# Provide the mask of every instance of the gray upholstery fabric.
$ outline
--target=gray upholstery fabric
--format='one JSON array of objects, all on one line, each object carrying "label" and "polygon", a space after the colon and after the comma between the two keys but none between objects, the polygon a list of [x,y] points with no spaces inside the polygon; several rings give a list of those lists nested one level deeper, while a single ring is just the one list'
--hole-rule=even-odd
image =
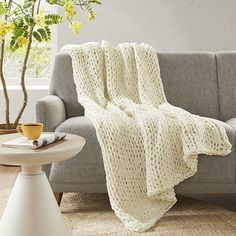
[{"label": "gray upholstery fabric", "polygon": [[[81,153],[80,153],[74,158],[68,161],[52,165],[50,177],[50,181],[54,182],[71,183],[78,183],[79,185],[85,183],[105,183],[105,175],[101,152],[98,141],[97,141],[95,128],[88,118],[82,117],[70,118],[61,124],[56,130],[56,131],[72,133],[83,136],[87,141],[85,146]],[[235,183],[235,131],[228,125],[222,122],[225,128],[230,141],[233,145],[233,153],[225,157],[214,156],[208,157],[210,156],[201,155],[199,159],[199,169],[197,173],[194,177],[188,179],[187,182],[216,183]],[[226,172],[222,175],[222,168]]]},{"label": "gray upholstery fabric", "polygon": [[220,116],[221,120],[225,121],[232,118],[236,117],[236,52],[220,52],[216,54],[216,56],[218,71],[219,94],[220,110]]},{"label": "gray upholstery fabric", "polygon": [[[236,133],[236,118],[233,118],[231,119],[227,121],[226,120],[226,124],[230,125],[235,131]],[[236,173],[235,175],[235,183],[236,181]],[[236,141],[236,134],[235,136],[235,143]]]},{"label": "gray upholstery fabric", "polygon": [[59,97],[55,96],[49,95],[37,101],[36,106],[36,112],[37,122],[40,122],[44,124],[44,131],[54,131],[56,127],[66,119],[65,113],[65,109],[64,105],[62,101]]},{"label": "gray upholstery fabric", "polygon": [[225,122],[229,125],[236,131],[236,118],[233,118],[227,121]]},{"label": "gray upholstery fabric", "polygon": [[[234,93],[236,86],[236,53],[217,53],[217,65],[215,55],[211,53],[158,53],[163,82],[169,102],[196,114],[218,119],[221,117],[224,120],[232,119],[223,124],[232,145],[232,153],[226,157],[200,155],[199,159],[198,172],[195,176],[185,181],[176,187],[177,193],[236,193],[235,157],[235,143],[236,119],[230,118],[236,117],[236,93]],[[106,192],[105,177],[101,151],[96,136],[96,132],[91,122],[84,115],[83,108],[78,102],[73,77],[71,59],[69,55],[65,54],[59,54],[56,59],[53,75],[50,87],[50,94],[56,95],[39,101],[37,105],[37,120],[45,124],[46,130],[54,130],[57,125],[56,131],[60,131],[77,134],[86,138],[86,144],[83,150],[76,156],[70,160],[44,167],[48,175],[52,187],[54,191],[63,192]],[[66,121],[63,113],[64,108],[66,115]]]},{"label": "gray upholstery fabric", "polygon": [[215,55],[211,53],[158,53],[158,56],[160,65],[161,75],[163,82],[165,91],[168,101],[172,104],[183,108],[192,113],[208,117],[219,119],[219,114],[218,93],[216,72],[216,68]]},{"label": "gray upholstery fabric", "polygon": [[76,183],[96,183],[105,182],[105,173],[103,165],[101,150],[98,142],[96,136],[96,132],[94,127],[90,121],[86,117],[82,116],[80,117],[70,118],[57,127],[56,131],[70,133],[80,135],[86,139],[86,143],[84,147],[80,153],[72,159],[61,163],[53,164],[51,169],[50,180],[55,182]]},{"label": "gray upholstery fabric", "polygon": [[58,54],[55,59],[54,67],[52,75],[52,77],[49,90],[49,94],[58,96],[62,99],[65,105],[66,115],[67,118],[83,115],[84,111],[83,107],[78,103],[77,94],[75,88],[76,88],[74,82],[73,77],[72,62],[71,57],[67,54]]},{"label": "gray upholstery fabric", "polygon": [[49,164],[46,164],[48,165],[43,165],[42,170],[43,171],[44,171],[48,179],[49,179],[51,170],[51,166],[53,165]]}]

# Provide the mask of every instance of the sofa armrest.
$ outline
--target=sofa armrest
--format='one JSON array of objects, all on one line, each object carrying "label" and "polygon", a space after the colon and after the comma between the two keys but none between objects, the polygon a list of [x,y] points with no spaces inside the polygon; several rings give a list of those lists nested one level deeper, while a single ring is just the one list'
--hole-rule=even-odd
[{"label": "sofa armrest", "polygon": [[66,117],[65,109],[63,101],[58,97],[53,95],[49,95],[37,101],[36,106],[36,121],[44,124],[44,131],[50,132],[55,131],[56,127],[64,121],[65,121]]},{"label": "sofa armrest", "polygon": [[233,118],[225,122],[226,123],[229,125],[236,131],[236,118]]}]

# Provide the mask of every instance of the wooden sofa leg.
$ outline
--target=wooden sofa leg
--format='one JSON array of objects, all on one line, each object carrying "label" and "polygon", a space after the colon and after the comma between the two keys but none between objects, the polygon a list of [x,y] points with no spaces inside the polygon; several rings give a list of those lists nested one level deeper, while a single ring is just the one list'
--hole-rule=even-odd
[{"label": "wooden sofa leg", "polygon": [[59,192],[54,192],[54,195],[58,204],[58,206],[60,206],[63,195],[63,193]]}]

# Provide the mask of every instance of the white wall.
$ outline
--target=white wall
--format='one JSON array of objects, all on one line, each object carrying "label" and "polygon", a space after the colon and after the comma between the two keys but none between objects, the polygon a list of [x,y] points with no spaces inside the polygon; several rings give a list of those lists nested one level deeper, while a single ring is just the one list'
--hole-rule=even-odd
[{"label": "white wall", "polygon": [[[73,35],[68,29],[66,24],[59,26],[56,36],[58,42],[52,41],[56,51],[64,45],[70,43],[82,43],[90,41],[100,41],[105,38],[115,44],[126,41],[139,42],[145,42],[151,44],[159,51],[169,51],[204,50],[208,51],[231,50],[236,50],[236,0],[126,0],[102,0],[103,4],[97,8],[98,15],[94,23],[86,23],[79,37]],[[47,90],[29,90],[30,103],[23,117],[22,122],[27,122],[35,119],[35,113],[34,109],[36,100],[46,95]],[[14,117],[21,102],[21,92],[17,90],[9,92],[12,99],[12,114]],[[4,121],[3,110],[3,98],[0,90],[0,122]]]},{"label": "white wall", "polygon": [[125,1],[119,0],[102,0],[103,4],[97,8],[98,16],[94,22],[86,24],[79,37],[72,35],[65,24],[59,27],[58,38],[58,49],[64,45],[70,43],[81,43],[89,41],[100,41],[105,38],[115,44],[126,41],[133,42],[145,42],[154,46],[157,50],[161,51],[204,50],[208,51],[229,50],[236,50],[236,0],[129,0]]},{"label": "white wall", "polygon": [[[30,101],[26,109],[21,121],[22,123],[31,122],[35,121],[35,106],[36,102],[38,99],[47,95],[48,91],[44,89],[29,89],[28,91],[29,101]],[[12,120],[13,121],[16,117],[22,104],[23,100],[22,92],[18,89],[12,89],[10,90],[9,91],[9,95],[11,103],[11,108],[10,112]],[[4,104],[5,104],[3,99],[2,90],[0,90],[0,123],[5,123],[5,117],[4,110],[5,112]]]}]

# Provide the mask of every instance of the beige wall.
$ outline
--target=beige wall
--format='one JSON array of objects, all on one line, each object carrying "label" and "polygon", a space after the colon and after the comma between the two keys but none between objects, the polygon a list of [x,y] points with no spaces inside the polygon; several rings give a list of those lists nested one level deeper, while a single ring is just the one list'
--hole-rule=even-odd
[{"label": "beige wall", "polygon": [[103,4],[98,10],[98,18],[91,24],[86,24],[80,36],[76,37],[71,34],[65,25],[59,27],[58,38],[58,49],[65,44],[72,43],[81,43],[89,41],[100,41],[105,38],[115,44],[125,41],[140,42],[150,43],[158,50],[164,51],[175,50],[179,51],[184,50],[205,50],[209,51],[228,50],[236,50],[236,0],[125,0],[102,0]]}]

